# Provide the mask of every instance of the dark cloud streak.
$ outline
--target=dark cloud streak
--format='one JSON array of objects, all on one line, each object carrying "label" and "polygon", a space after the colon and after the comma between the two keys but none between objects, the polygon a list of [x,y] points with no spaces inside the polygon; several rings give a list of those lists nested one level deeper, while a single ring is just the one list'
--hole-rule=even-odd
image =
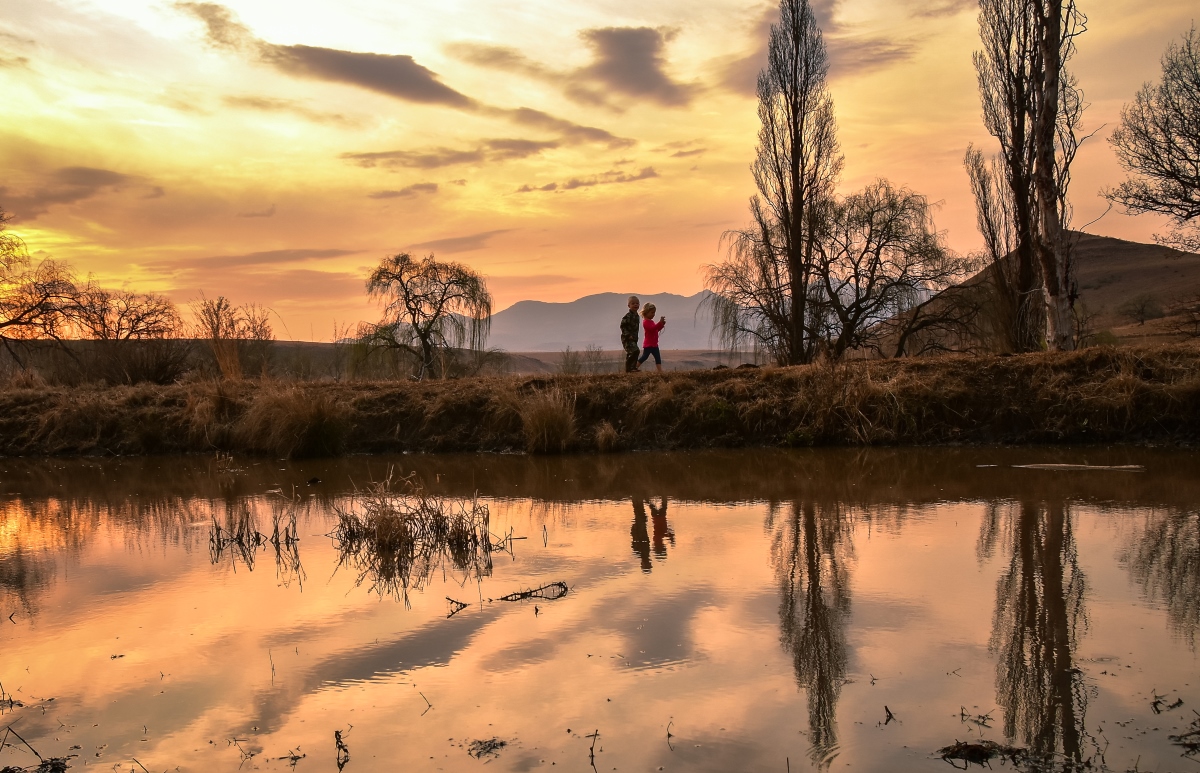
[{"label": "dark cloud streak", "polygon": [[32,221],[44,214],[54,205],[71,204],[91,198],[107,190],[117,190],[126,185],[137,182],[137,178],[115,171],[91,167],[72,166],[59,168],[48,175],[47,184],[23,194],[11,193],[7,187],[0,187],[0,203],[19,220]]},{"label": "dark cloud streak", "polygon": [[[605,130],[573,123],[530,108],[505,109],[486,105],[442,83],[437,74],[406,55],[357,52],[303,45],[278,45],[257,38],[222,5],[203,2],[176,2],[176,8],[202,21],[206,26],[206,38],[211,46],[245,54],[288,75],[351,85],[411,103],[436,105],[509,120],[519,125],[556,132],[569,144],[591,142],[620,147],[634,144],[632,140],[617,137]],[[640,89],[658,95],[658,99],[675,99],[671,84],[661,73],[638,76],[615,61],[597,62],[601,75],[624,84],[625,89]],[[652,45],[650,50],[643,53],[639,62],[657,66],[661,62]],[[605,42],[617,55],[624,49],[618,44]]]}]

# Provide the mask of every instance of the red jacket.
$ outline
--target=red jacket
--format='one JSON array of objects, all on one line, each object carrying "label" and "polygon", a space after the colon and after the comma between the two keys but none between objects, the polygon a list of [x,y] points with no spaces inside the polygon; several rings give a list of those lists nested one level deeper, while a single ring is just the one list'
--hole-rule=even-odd
[{"label": "red jacket", "polygon": [[651,319],[643,319],[644,338],[643,347],[659,347],[659,333],[665,325],[665,321],[661,321],[656,323]]}]

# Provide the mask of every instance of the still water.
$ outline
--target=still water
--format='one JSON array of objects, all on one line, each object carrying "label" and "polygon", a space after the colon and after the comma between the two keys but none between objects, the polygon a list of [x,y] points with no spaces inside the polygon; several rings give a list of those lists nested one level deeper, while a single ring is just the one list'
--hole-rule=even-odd
[{"label": "still water", "polygon": [[[1197,648],[1200,608],[1200,453],[1123,449],[853,450],[656,453],[554,459],[507,456],[364,457],[291,463],[249,459],[0,460],[0,727],[19,731],[0,752],[0,767],[66,756],[72,769],[216,771],[568,770],[629,771],[947,770],[938,748],[986,739],[1030,751],[1020,768],[1191,771],[1200,766],[1185,754],[1200,700]],[[436,549],[390,577],[334,546],[335,513],[362,506],[354,495],[389,471],[415,473],[429,494],[456,506],[485,505],[492,546],[469,556]],[[563,597],[504,599],[555,581],[570,588]],[[265,535],[240,545],[227,537],[240,522]],[[267,540],[295,519],[295,539]],[[1058,463],[1135,469],[1029,468]]]}]

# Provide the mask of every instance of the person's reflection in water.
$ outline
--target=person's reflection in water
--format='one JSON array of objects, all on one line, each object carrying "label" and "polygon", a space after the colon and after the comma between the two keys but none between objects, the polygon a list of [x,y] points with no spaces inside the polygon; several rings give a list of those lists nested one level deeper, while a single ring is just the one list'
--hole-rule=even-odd
[{"label": "person's reflection in water", "polygon": [[633,502],[634,519],[631,528],[631,546],[633,553],[640,557],[642,572],[650,573],[652,567],[650,555],[650,540],[647,525],[647,518],[643,500],[635,495]]},{"label": "person's reflection in water", "polygon": [[985,518],[980,541],[981,554],[988,556],[1002,539],[1011,555],[1009,565],[999,579],[990,648],[997,657],[997,699],[1004,712],[1004,733],[1010,741],[1020,739],[1036,756],[1061,758],[1077,764],[1083,762],[1084,742],[1090,738],[1085,729],[1087,690],[1073,660],[1079,637],[1087,625],[1085,609],[1086,579],[1079,566],[1070,515],[1062,503],[1038,504],[1025,503],[1004,513],[993,507]]},{"label": "person's reflection in water", "polygon": [[655,557],[660,560],[664,560],[667,555],[667,549],[663,539],[669,540],[673,548],[675,544],[675,536],[667,521],[667,498],[661,497],[659,506],[655,507],[652,501],[647,503],[650,509],[653,531],[653,549]]},{"label": "person's reflection in water", "polygon": [[853,550],[850,521],[838,506],[819,507],[811,503],[792,503],[786,516],[781,518],[779,510],[773,506],[766,525],[773,531],[772,558],[781,590],[780,614],[783,646],[792,656],[797,684],[807,692],[809,738],[812,744],[811,755],[814,765],[828,769],[837,754],[836,708],[847,669],[846,629],[850,611],[849,574],[846,563]]}]

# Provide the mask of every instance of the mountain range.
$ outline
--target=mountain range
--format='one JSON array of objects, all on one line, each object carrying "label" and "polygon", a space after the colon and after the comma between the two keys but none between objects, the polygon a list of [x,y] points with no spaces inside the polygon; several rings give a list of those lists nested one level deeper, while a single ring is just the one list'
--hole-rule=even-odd
[{"label": "mountain range", "polygon": [[712,335],[711,315],[702,302],[711,293],[704,291],[691,296],[685,296],[668,293],[601,293],[586,296],[571,302],[555,303],[531,300],[521,301],[493,315],[487,346],[513,352],[560,352],[568,346],[576,350],[595,345],[606,350],[620,350],[620,320],[627,311],[627,297],[636,294],[643,303],[655,303],[658,316],[666,316],[668,321],[660,337],[662,349],[707,350],[717,345]]}]

